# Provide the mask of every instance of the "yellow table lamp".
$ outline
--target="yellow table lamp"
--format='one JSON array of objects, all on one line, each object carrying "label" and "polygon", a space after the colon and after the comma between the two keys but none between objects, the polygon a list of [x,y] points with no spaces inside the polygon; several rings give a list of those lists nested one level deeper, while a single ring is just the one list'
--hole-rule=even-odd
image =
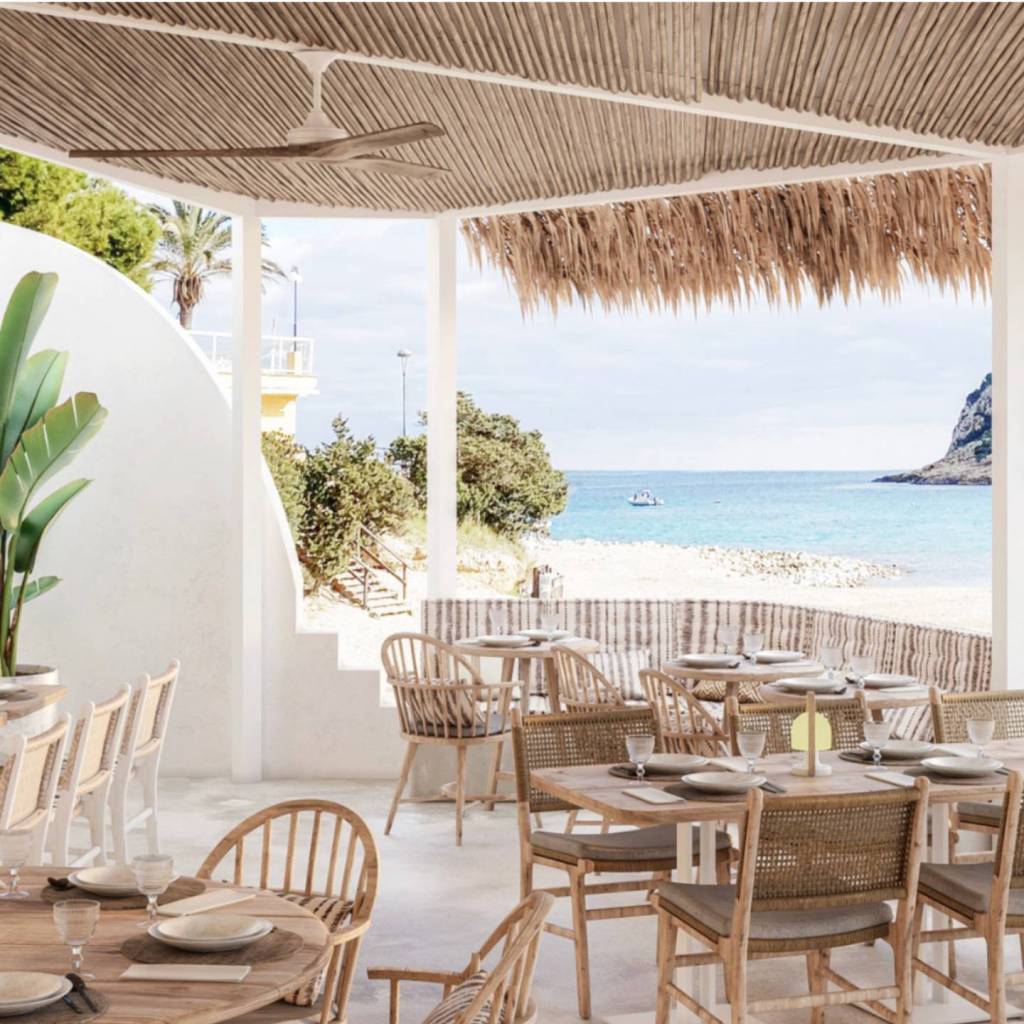
[{"label": "yellow table lamp", "polygon": [[828,719],[822,714],[816,711],[816,702],[814,693],[807,693],[807,710],[795,719],[791,728],[791,746],[793,750],[807,753],[806,763],[795,764],[791,774],[803,776],[831,775],[831,767],[821,762],[818,756],[819,751],[832,749],[832,731]]}]

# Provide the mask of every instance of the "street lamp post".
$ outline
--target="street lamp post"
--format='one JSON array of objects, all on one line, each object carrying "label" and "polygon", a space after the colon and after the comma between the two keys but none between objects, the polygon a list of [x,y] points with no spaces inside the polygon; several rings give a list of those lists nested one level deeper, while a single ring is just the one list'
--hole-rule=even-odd
[{"label": "street lamp post", "polygon": [[407,433],[406,414],[406,381],[408,360],[412,355],[411,351],[405,349],[401,349],[396,353],[401,362],[402,380],[402,436],[405,437]]},{"label": "street lamp post", "polygon": [[297,351],[298,324],[298,286],[302,281],[302,277],[297,266],[293,266],[286,277],[293,283],[293,315],[292,352]]}]

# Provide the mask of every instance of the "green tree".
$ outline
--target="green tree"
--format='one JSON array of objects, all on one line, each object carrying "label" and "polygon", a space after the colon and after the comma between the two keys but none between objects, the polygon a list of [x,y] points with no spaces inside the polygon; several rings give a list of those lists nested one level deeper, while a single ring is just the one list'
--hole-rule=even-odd
[{"label": "green tree", "polygon": [[[564,474],[551,465],[550,457],[539,431],[523,431],[515,417],[482,411],[468,394],[459,392],[457,404],[458,454],[457,473],[457,509],[459,521],[476,520],[512,539],[539,527],[566,507],[568,487]],[[397,438],[389,448],[389,457],[402,468],[412,487],[420,508],[426,505],[426,435]],[[420,421],[425,426],[426,418],[421,414]]]},{"label": "green tree", "polygon": [[404,523],[415,507],[412,486],[388,463],[378,458],[374,438],[354,438],[345,419],[339,416],[332,423],[335,439],[307,453],[302,467],[304,499],[298,541],[305,565],[316,587],[340,573],[345,568],[360,524],[375,532],[392,532]]},{"label": "green tree", "polygon": [[303,465],[306,451],[289,435],[279,429],[262,433],[262,452],[281,499],[284,510],[293,538],[298,539],[304,505],[304,486]]},{"label": "green tree", "polygon": [[157,220],[144,206],[110,183],[67,168],[5,150],[0,150],[0,220],[56,237],[96,256],[148,290],[151,284],[149,267],[160,231]]},{"label": "green tree", "polygon": [[[179,324],[187,330],[191,327],[194,308],[202,300],[207,280],[231,274],[232,265],[229,253],[232,241],[230,216],[174,200],[171,210],[154,203],[149,209],[160,225],[159,248],[151,268],[159,275],[172,281],[173,301],[178,307]],[[263,258],[262,272],[265,278],[284,278],[284,272],[275,262]]]}]

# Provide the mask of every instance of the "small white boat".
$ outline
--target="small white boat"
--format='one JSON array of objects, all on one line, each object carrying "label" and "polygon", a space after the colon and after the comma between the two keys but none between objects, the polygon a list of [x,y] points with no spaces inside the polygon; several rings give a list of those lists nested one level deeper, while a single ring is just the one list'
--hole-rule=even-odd
[{"label": "small white boat", "polygon": [[633,496],[627,499],[630,505],[637,507],[653,507],[665,505],[663,499],[655,497],[650,489],[645,488],[634,493]]}]

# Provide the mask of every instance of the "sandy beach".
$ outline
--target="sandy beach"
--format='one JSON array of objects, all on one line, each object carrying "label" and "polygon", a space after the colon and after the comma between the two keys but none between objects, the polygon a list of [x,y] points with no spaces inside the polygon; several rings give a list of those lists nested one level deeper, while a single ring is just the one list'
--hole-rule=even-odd
[{"label": "sandy beach", "polygon": [[[991,594],[988,588],[976,586],[916,586],[912,575],[901,575],[896,567],[857,559],[801,553],[684,546],[650,543],[610,543],[584,540],[564,541],[542,540],[529,544],[529,555],[536,564],[549,564],[563,576],[565,598],[679,598],[760,600],[827,608],[886,618],[981,631],[991,630]],[[426,574],[421,562],[409,581],[411,615],[372,619],[361,610],[328,595],[313,596],[306,600],[306,626],[338,632],[341,664],[346,667],[376,666],[380,642],[391,632],[419,627],[419,604],[426,592]],[[479,598],[509,596],[505,581],[514,577],[514,569],[492,553],[460,553],[463,569],[459,576],[460,596]]]}]

